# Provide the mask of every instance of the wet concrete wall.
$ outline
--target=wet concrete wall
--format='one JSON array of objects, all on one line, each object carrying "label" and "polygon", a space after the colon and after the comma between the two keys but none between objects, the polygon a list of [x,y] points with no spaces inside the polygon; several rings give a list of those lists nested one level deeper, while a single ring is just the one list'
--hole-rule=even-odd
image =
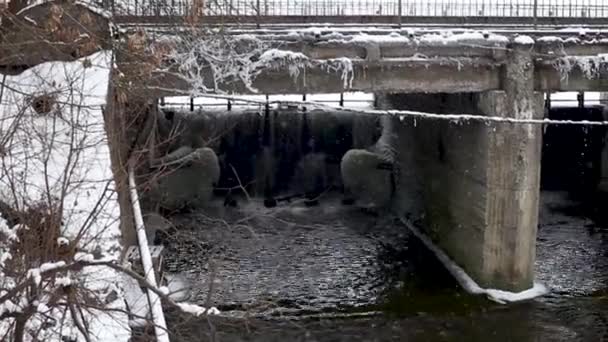
[{"label": "wet concrete wall", "polygon": [[[514,290],[529,288],[532,282],[538,194],[537,184],[540,164],[540,140],[539,128],[488,124],[478,122],[454,123],[449,121],[406,118],[398,128],[399,176],[395,209],[417,224],[482,286]],[[407,94],[384,95],[384,100],[379,102],[382,106],[438,113],[464,113],[506,116],[506,96],[502,93],[488,94],[445,94],[441,95]],[[542,102],[536,101],[535,108],[542,113]]]},{"label": "wet concrete wall", "polygon": [[[168,108],[160,110],[156,130],[156,144],[154,154],[160,156],[168,154],[182,146],[209,147],[218,155],[221,178],[215,185],[216,195],[225,195],[229,192],[238,193],[246,191],[249,196],[265,197],[302,192],[301,184],[306,184],[306,166],[301,165],[305,161],[318,160],[312,168],[319,168],[326,178],[324,182],[324,188],[341,189],[340,162],[343,155],[354,146],[365,148],[376,142],[382,132],[379,117],[374,115],[356,115],[347,112],[305,111],[295,108],[269,109],[237,111],[199,112],[180,111]],[[190,165],[165,176],[172,180],[162,180],[164,190],[158,190],[164,194],[163,204],[175,208],[194,192],[206,173],[203,169],[188,170],[196,166]],[[176,195],[167,197],[168,188],[175,189]],[[154,193],[149,192],[155,202],[162,201]]]},{"label": "wet concrete wall", "polygon": [[[395,209],[424,230],[428,236],[445,249],[451,257],[462,265],[477,265],[482,258],[485,215],[481,199],[485,197],[487,146],[487,135],[489,128],[479,123],[454,124],[444,120],[431,120],[406,118],[397,126],[399,174],[395,203]],[[478,113],[474,96],[470,94],[449,94],[437,95],[415,94],[394,94],[387,96],[380,102],[380,106],[436,113]],[[467,238],[466,243],[462,240],[465,234]]]}]

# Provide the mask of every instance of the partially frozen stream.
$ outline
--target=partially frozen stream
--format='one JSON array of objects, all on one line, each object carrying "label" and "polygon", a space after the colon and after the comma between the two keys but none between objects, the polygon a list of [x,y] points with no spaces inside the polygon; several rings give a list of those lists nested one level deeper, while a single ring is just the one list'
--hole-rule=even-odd
[{"label": "partially frozen stream", "polygon": [[[218,341],[349,341],[354,340],[375,341],[408,340],[435,341],[476,341],[600,341],[608,339],[608,232],[587,218],[562,193],[544,193],[537,249],[537,278],[553,290],[551,294],[533,301],[505,306],[463,293],[438,262],[390,215],[371,216],[343,206],[338,201],[326,200],[325,206],[309,208],[295,204],[272,212],[255,204],[248,205],[239,214],[231,210],[220,214],[224,221],[211,221],[197,212],[174,218],[176,223],[191,230],[179,234],[182,243],[169,253],[167,267],[179,272],[180,285],[191,287],[190,300],[206,304],[211,275],[215,275],[211,302],[222,309],[226,317],[212,318]],[[168,318],[177,341],[211,340],[208,321],[169,313]]]}]

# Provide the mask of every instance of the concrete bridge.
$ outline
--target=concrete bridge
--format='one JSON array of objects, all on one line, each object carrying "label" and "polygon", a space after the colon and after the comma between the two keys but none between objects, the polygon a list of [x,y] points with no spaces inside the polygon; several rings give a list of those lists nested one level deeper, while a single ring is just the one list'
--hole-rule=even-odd
[{"label": "concrete bridge", "polygon": [[[263,94],[337,93],[351,91],[372,92],[376,94],[378,108],[445,114],[472,114],[526,120],[544,118],[543,93],[555,91],[608,91],[608,62],[603,56],[608,50],[604,33],[591,37],[577,33],[531,31],[529,36],[512,32],[462,32],[446,36],[445,32],[398,29],[373,35],[336,30],[303,30],[257,32],[253,39],[262,40],[269,48],[259,56],[265,63],[251,84],[232,79],[217,87],[237,94],[252,93],[252,88]],[[421,222],[427,234],[482,286],[514,291],[524,290],[532,287],[539,199],[542,126],[469,123],[457,126],[446,121],[417,119],[406,116],[395,128],[397,139],[393,140],[400,172],[392,207],[398,214]],[[147,86],[159,96],[191,94],[193,87],[188,71],[169,67],[169,72],[155,73]],[[202,79],[214,80],[214,75],[208,72]],[[250,37],[234,36],[235,40],[243,39],[245,45]],[[215,84],[207,83],[205,87],[214,89]]]},{"label": "concrete bridge", "polygon": [[[175,17],[141,13],[127,9],[117,20],[126,29],[107,36],[106,44],[116,50],[116,67],[113,71],[106,113],[112,148],[111,154],[123,217],[131,217],[125,169],[131,155],[146,155],[145,137],[139,136],[148,119],[159,111],[158,98],[171,95],[194,95],[212,92],[276,94],[336,93],[361,90],[377,94],[377,108],[444,114],[471,114],[519,120],[544,119],[543,93],[555,91],[608,91],[608,34],[604,27],[608,5],[592,5],[593,12],[576,7],[573,16],[564,16],[563,24],[581,23],[599,26],[586,29],[534,28],[535,24],[561,25],[549,17],[550,10],[526,7],[526,16],[505,16],[496,12],[476,16],[472,23],[486,26],[476,30],[455,28],[460,22],[455,11],[447,21],[432,28],[406,27],[407,19],[422,18],[417,24],[425,23],[425,16],[404,15],[404,2],[398,1],[397,11],[372,17],[367,13],[339,16],[318,17],[319,12],[272,16],[273,28],[232,25],[219,33],[205,30],[203,23],[220,24],[227,18],[225,14],[209,17],[198,14],[190,25],[173,24]],[[425,232],[482,286],[514,291],[532,287],[539,197],[542,130],[541,125],[467,122],[455,126],[446,120],[427,120],[406,116],[401,120],[392,117],[392,147],[397,153],[394,160],[400,171],[391,208],[400,215],[422,223]],[[295,17],[298,23],[329,19],[338,23],[358,21],[362,25],[351,27],[307,25],[286,29]],[[20,13],[25,25],[43,15],[45,4]],[[232,16],[232,22],[263,23],[258,0],[255,15]],[[73,51],[67,52],[59,48],[36,58],[76,58]],[[124,232],[133,231],[130,222],[123,222]],[[363,23],[392,24],[373,28]],[[120,15],[116,3],[106,5]],[[126,243],[131,244],[133,237],[125,236]],[[499,28],[487,23],[502,22]],[[438,26],[450,26],[450,31]]]},{"label": "concrete bridge", "polygon": [[[240,94],[252,93],[273,94],[339,93],[349,91],[374,92],[380,109],[412,110],[440,114],[474,114],[513,119],[542,119],[544,115],[543,93],[557,91],[608,91],[608,34],[601,29],[576,30],[559,28],[533,28],[538,17],[526,17],[528,26],[488,28],[476,31],[454,28],[452,32],[439,28],[385,26],[381,28],[365,27],[305,26],[289,29],[282,25],[266,28],[231,26],[222,38],[242,48],[254,47],[260,51],[243,52],[254,62],[242,66],[254,77],[219,77],[209,68],[191,70],[183,67],[180,57],[192,52],[193,44],[168,44],[179,52],[163,61],[164,71],[153,71],[144,86],[150,99],[171,95],[197,94],[202,88]],[[396,162],[400,171],[392,207],[400,215],[422,223],[424,230],[449,256],[466,270],[481,286],[516,291],[532,287],[539,199],[542,126],[468,123],[457,126],[443,120],[426,120],[407,117],[395,125],[393,147],[397,152]],[[176,27],[151,25],[145,27],[150,48],[171,42]],[[118,68],[128,69],[129,58],[118,56]],[[292,22],[293,17],[274,17],[273,24]],[[371,22],[387,23],[387,17],[367,18]],[[301,16],[293,22],[305,23],[313,17]],[[214,24],[221,21],[216,17],[199,19]],[[244,23],[254,23],[260,17],[252,16]],[[605,18],[598,18],[584,22],[602,23]],[[208,43],[215,44],[214,37],[209,37]],[[195,36],[200,32],[195,29],[189,33]]]},{"label": "concrete bridge", "polygon": [[194,13],[204,16],[198,23],[207,25],[214,24],[253,24],[261,26],[304,24],[306,25],[322,23],[363,25],[367,24],[416,25],[484,25],[488,26],[507,25],[525,26],[544,25],[602,25],[608,13],[607,6],[596,0],[584,0],[575,2],[542,0],[487,1],[479,0],[468,1],[464,0],[449,1],[435,0],[426,1],[400,0],[371,0],[357,1],[341,0],[337,1],[317,0],[294,1],[288,0],[228,0],[197,2],[193,0],[107,0],[102,4],[114,14],[118,22],[129,24],[173,24],[181,19]]}]

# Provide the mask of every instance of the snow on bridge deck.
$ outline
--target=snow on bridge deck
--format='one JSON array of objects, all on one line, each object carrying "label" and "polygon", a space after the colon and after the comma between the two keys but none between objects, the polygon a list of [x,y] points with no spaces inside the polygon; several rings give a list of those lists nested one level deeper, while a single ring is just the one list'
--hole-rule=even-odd
[{"label": "snow on bridge deck", "polygon": [[[384,35],[375,35],[358,33],[345,35],[340,32],[305,30],[271,35],[249,35],[233,36],[234,44],[256,45],[260,50],[247,70],[252,73],[250,88],[234,81],[227,84],[225,90],[237,93],[255,93],[254,89],[263,94],[306,93],[328,93],[356,91],[370,92],[377,91],[425,92],[474,92],[501,89],[502,68],[508,60],[508,49],[520,39],[507,35],[499,35],[483,31],[471,31],[454,34],[448,31],[439,32],[396,30]],[[608,38],[605,33],[590,37],[569,31],[570,37],[545,36],[530,40],[535,62],[536,89],[559,91],[600,91],[608,89]],[[183,95],[189,95],[189,81],[213,81],[213,76],[200,69],[201,74],[178,77],[190,73],[182,67],[192,60],[191,51],[185,51],[175,55],[172,72],[151,81],[159,87],[170,85],[175,89],[181,89]],[[159,96],[180,94],[168,92]],[[215,84],[205,83],[210,90]]]}]

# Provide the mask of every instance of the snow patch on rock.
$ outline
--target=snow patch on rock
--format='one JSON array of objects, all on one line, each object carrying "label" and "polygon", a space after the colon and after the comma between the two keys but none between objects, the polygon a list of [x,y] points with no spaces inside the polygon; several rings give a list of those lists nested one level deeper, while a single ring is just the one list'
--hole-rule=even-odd
[{"label": "snow patch on rock", "polygon": [[521,35],[514,38],[514,43],[522,45],[534,45],[535,42],[534,39],[529,36],[525,35]]}]

